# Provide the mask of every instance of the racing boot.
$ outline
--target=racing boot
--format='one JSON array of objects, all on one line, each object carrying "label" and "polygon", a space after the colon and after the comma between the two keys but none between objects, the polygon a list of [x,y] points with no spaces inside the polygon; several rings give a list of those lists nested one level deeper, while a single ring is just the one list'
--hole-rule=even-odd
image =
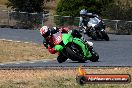
[{"label": "racing boot", "polygon": [[68,58],[60,54],[57,58],[57,60],[60,64],[61,63],[65,62]]}]

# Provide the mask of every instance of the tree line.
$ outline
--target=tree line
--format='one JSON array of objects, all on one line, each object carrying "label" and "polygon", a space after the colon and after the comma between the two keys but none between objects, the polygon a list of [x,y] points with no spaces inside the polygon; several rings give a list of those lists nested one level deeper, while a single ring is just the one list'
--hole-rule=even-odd
[{"label": "tree line", "polygon": [[[66,16],[72,16],[74,17],[79,16],[79,11],[84,8],[88,10],[89,10],[89,12],[95,13],[99,15],[104,18],[110,19],[125,20],[132,20],[132,1],[130,0],[124,0],[124,3],[122,3],[122,0],[59,0],[59,4],[58,2],[56,9],[56,13],[55,14],[64,16],[68,15]],[[44,11],[45,10],[45,6],[48,1],[51,1],[49,0],[8,0],[7,6],[12,8],[17,11],[32,12],[37,12],[39,13]]]}]

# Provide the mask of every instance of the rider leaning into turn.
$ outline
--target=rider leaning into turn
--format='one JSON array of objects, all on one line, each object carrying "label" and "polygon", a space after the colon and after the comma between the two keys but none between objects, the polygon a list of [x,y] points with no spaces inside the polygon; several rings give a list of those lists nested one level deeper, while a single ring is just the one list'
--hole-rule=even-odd
[{"label": "rider leaning into turn", "polygon": [[79,27],[82,28],[80,27],[84,26],[88,27],[88,23],[90,19],[90,18],[97,17],[98,17],[98,15],[90,13],[89,12],[88,10],[84,9],[83,8],[80,12],[80,18]]},{"label": "rider leaning into turn", "polygon": [[[77,30],[73,30],[71,31],[67,28],[60,28],[54,27],[50,28],[47,26],[43,26],[40,30],[41,35],[44,37],[43,42],[44,45],[48,50],[51,54],[55,54],[56,53],[56,49],[55,51],[53,40],[52,35],[58,32],[64,33],[68,33],[70,31],[72,36],[75,37],[77,37],[81,39],[85,42],[87,43],[85,44],[89,44],[87,45],[91,46],[94,44],[92,42],[86,41],[83,37]],[[57,58],[57,60],[62,60],[62,62],[65,62],[63,60],[66,58],[60,54]]]}]

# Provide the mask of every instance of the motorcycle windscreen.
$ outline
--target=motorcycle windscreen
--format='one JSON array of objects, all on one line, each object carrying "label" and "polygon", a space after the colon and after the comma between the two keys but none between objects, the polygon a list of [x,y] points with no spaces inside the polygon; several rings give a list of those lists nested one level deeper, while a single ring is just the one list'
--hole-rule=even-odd
[{"label": "motorcycle windscreen", "polygon": [[90,18],[90,21],[88,23],[88,27],[92,26],[93,27],[98,24],[101,20],[97,19],[99,18],[93,17],[95,18]]}]

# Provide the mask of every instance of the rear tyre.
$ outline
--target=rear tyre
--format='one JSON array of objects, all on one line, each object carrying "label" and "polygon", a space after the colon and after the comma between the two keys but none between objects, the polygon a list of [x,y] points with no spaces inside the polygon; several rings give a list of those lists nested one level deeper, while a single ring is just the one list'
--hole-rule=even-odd
[{"label": "rear tyre", "polygon": [[[68,52],[68,56],[69,55],[71,60],[80,62],[81,63],[85,63],[86,59],[82,56],[84,55],[82,55],[78,52],[72,50],[75,50],[71,48],[73,47],[67,47],[66,50]],[[83,52],[81,51],[80,51],[81,53]],[[76,48],[76,47],[75,46],[75,48]]]},{"label": "rear tyre", "polygon": [[104,40],[109,41],[109,37],[105,31],[100,32],[102,33],[103,39],[106,39]]}]

